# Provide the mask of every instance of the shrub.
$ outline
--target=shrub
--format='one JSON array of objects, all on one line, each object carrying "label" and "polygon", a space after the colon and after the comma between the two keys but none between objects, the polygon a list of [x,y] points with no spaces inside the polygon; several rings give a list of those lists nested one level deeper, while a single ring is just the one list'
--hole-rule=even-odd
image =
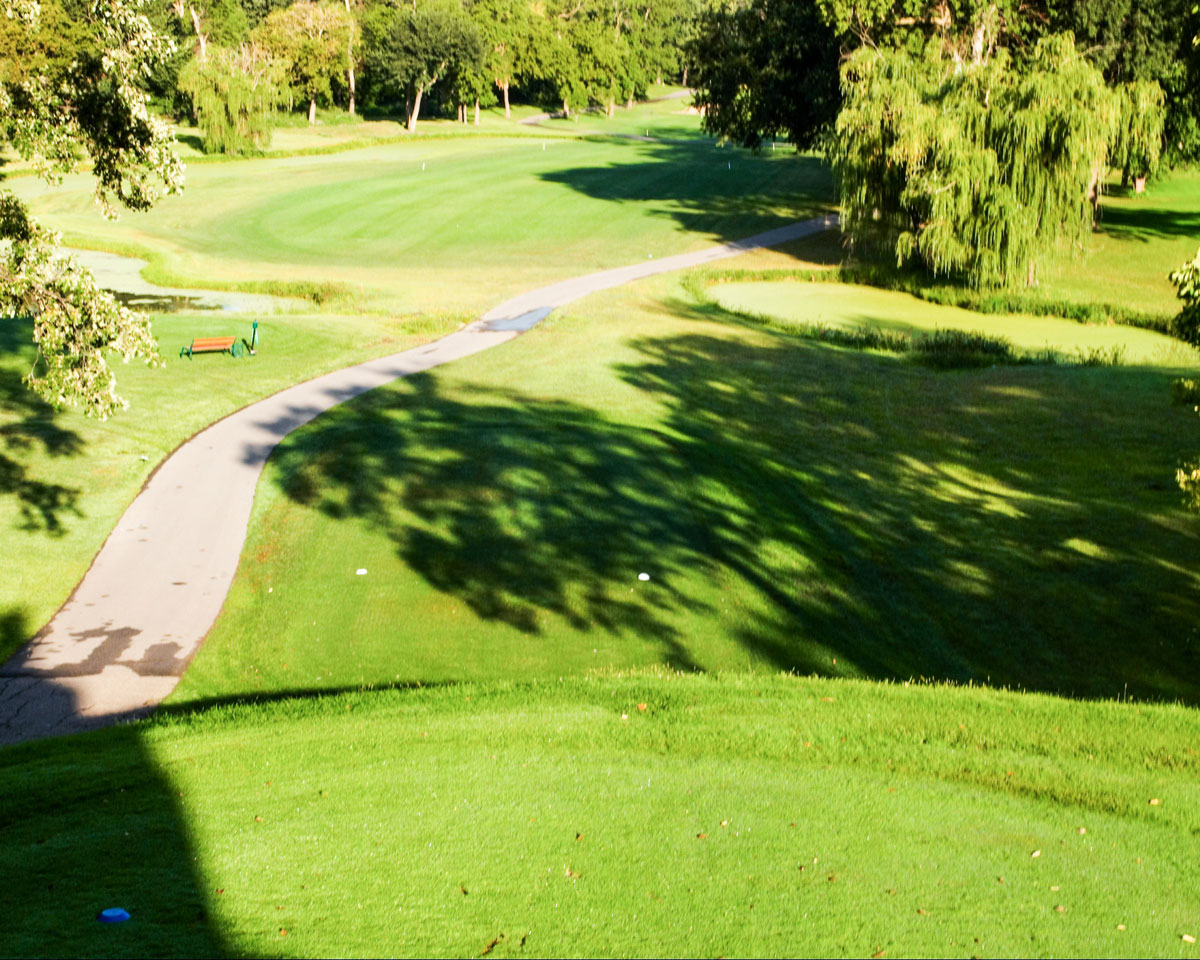
[{"label": "shrub", "polygon": [[1085,367],[1118,366],[1124,361],[1124,345],[1114,345],[1109,347],[1100,347],[1078,348],[1075,353],[1074,361],[1076,365]]},{"label": "shrub", "polygon": [[1170,398],[1172,405],[1181,406],[1200,406],[1200,382],[1190,378],[1179,378],[1172,382]]},{"label": "shrub", "polygon": [[1179,314],[1173,319],[1171,331],[1173,335],[1195,346],[1200,346],[1200,249],[1195,258],[1182,266],[1170,275],[1170,279],[1177,289],[1177,296],[1185,303]]},{"label": "shrub", "polygon": [[921,362],[938,369],[968,368],[1012,363],[1018,360],[1009,341],[1005,338],[991,337],[983,333],[947,329],[914,338],[912,345],[915,356]]}]

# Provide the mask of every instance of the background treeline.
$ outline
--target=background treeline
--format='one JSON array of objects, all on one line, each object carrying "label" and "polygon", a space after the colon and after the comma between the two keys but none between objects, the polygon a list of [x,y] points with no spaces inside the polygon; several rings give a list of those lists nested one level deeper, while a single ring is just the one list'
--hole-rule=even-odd
[{"label": "background treeline", "polygon": [[1196,40],[1200,17],[1189,0],[736,0],[701,12],[684,56],[693,63],[692,81],[709,130],[756,149],[766,137],[786,137],[798,146],[824,148],[837,178],[843,232],[851,249],[981,287],[1036,286],[1041,263],[1057,250],[1082,248],[1096,221],[1109,170],[1118,169],[1125,184],[1138,193],[1161,166],[1200,158],[1200,60]]},{"label": "background treeline", "polygon": [[[197,118],[205,134],[206,150],[236,153],[265,144],[274,109],[304,111],[314,121],[318,107],[338,107],[352,114],[366,111],[404,120],[412,130],[418,117],[449,116],[478,121],[480,108],[519,101],[569,113],[594,105],[611,112],[619,104],[643,96],[652,82],[681,79],[687,69],[682,53],[702,0],[341,0],[148,0],[147,12],[158,31],[174,39],[177,53],[147,80],[151,96],[172,114]],[[75,0],[47,0],[67,6]]]},{"label": "background treeline", "polygon": [[868,47],[918,52],[933,38],[954,51],[960,65],[987,58],[1001,48],[1017,59],[1032,57],[1040,39],[1069,32],[1081,56],[1098,69],[1110,86],[1140,81],[1152,82],[1162,90],[1164,107],[1164,157],[1171,162],[1200,159],[1200,54],[1195,41],[1200,28],[1200,12],[1192,0],[841,0],[738,0],[697,11],[697,24],[686,54],[694,66],[691,82],[709,108],[707,122],[710,130],[752,147],[766,137],[786,137],[803,146],[813,146],[831,129],[843,102],[838,69],[857,48]]}]

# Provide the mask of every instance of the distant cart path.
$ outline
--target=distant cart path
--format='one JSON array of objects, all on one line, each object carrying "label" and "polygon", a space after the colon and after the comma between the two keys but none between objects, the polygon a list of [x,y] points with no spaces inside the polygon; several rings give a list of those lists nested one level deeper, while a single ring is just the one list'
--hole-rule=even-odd
[{"label": "distant cart path", "polygon": [[0,668],[0,744],[83,731],[147,713],[171,692],[218,615],[234,577],[244,542],[256,484],[269,454],[285,436],[333,406],[400,377],[420,372],[507,342],[541,321],[554,309],[589,294],[654,275],[700,265],[807,236],[834,226],[837,218],[828,216],[793,224],[741,240],[693,252],[586,275],[538,289],[508,300],[461,330],[428,345],[350,367],[292,387],[227,416],[180,446],[156,471],[118,523],[73,594],[41,633]]}]

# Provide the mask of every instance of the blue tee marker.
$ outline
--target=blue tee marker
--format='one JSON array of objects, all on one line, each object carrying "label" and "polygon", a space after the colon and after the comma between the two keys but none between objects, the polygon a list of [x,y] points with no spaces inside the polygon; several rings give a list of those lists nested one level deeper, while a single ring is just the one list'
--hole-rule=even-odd
[{"label": "blue tee marker", "polygon": [[126,921],[130,919],[130,915],[124,908],[108,908],[98,913],[97,920],[102,923],[118,923]]}]

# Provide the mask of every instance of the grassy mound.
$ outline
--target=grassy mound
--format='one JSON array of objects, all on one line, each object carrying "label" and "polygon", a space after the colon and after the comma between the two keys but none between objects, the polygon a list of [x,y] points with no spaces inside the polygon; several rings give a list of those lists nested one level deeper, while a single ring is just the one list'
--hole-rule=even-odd
[{"label": "grassy mound", "polygon": [[[0,855],[8,881],[5,952],[104,955],[247,954],[261,956],[662,954],[817,955],[1191,955],[1182,935],[1194,935],[1200,721],[1188,708],[1060,701],[991,691],[776,677],[713,678],[644,674],[518,685],[486,684],[348,694],[224,708],[0,753],[0,816],[9,825]],[[124,906],[133,921],[107,928],[92,918],[107,906]]]}]

